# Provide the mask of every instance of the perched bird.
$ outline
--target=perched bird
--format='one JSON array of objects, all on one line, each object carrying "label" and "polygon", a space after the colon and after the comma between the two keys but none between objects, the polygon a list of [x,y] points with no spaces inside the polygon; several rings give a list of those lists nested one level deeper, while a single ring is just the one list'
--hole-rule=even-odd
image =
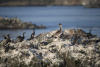
[{"label": "perched bird", "polygon": [[11,39],[9,34],[5,35],[3,35],[5,41],[6,40],[8,41],[6,42],[11,42]]},{"label": "perched bird", "polygon": [[23,36],[18,36],[17,38],[17,42],[22,42],[25,38],[25,33],[27,32],[23,32]]},{"label": "perched bird", "polygon": [[87,35],[88,39],[92,37],[93,37],[92,32],[93,28],[92,28],[88,30],[90,31],[87,33]]},{"label": "perched bird", "polygon": [[9,33],[8,35],[7,33],[6,38],[8,41],[9,42],[11,42],[11,39]]},{"label": "perched bird", "polygon": [[0,44],[5,48],[5,52],[7,52],[9,48],[8,46],[10,45],[8,45],[10,41],[11,43],[11,39],[9,34],[5,35],[3,35],[4,39],[5,40],[2,40]]},{"label": "perched bird", "polygon": [[62,24],[59,24],[59,30],[55,33],[62,33]]},{"label": "perched bird", "polygon": [[51,36],[53,37],[57,37],[61,35],[62,33],[62,24],[59,24],[59,31],[58,29],[54,35]]},{"label": "perched bird", "polygon": [[34,28],[30,38],[27,40],[30,40],[34,39],[35,35],[35,31]]}]

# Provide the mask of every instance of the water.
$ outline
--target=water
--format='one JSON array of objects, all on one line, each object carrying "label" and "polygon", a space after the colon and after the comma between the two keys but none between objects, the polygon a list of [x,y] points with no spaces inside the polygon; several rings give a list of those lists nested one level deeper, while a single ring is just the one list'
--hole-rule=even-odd
[{"label": "water", "polygon": [[[81,28],[87,31],[91,28],[93,28],[93,32],[91,33],[96,34],[99,36],[100,36],[100,8],[85,8],[81,6],[56,6],[38,7],[34,6],[36,7],[0,7],[0,16],[5,17],[5,16],[12,17],[17,17],[21,19],[22,21],[26,21],[34,23],[32,24],[42,25],[40,24],[45,25],[49,28],[45,29],[38,29],[36,30],[36,34],[42,33],[44,32],[48,32],[53,30],[58,29],[58,23],[62,23],[63,24],[63,28]],[[8,34],[12,34],[11,35],[12,38],[16,38],[17,36],[22,34],[22,32],[26,32],[26,39],[30,37],[30,35],[32,32],[32,30],[25,29],[27,30],[0,30],[0,40],[4,39],[2,37],[2,35],[10,33]]]}]

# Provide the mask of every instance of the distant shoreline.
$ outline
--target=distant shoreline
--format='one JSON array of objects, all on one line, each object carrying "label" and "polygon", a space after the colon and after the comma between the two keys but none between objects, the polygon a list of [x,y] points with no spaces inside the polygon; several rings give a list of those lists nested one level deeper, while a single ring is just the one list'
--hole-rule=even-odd
[{"label": "distant shoreline", "polygon": [[88,8],[100,8],[100,1],[98,0],[1,0],[0,2],[0,6],[70,6],[81,5]]},{"label": "distant shoreline", "polygon": [[97,7],[93,6],[89,6],[79,5],[20,5],[12,6],[14,5],[5,6],[7,5],[3,6],[0,5],[0,7],[42,7],[55,6],[63,6],[67,7],[74,6],[81,6],[85,8],[100,8],[100,6],[95,6]]},{"label": "distant shoreline", "polygon": [[0,17],[0,29],[41,29],[46,28],[46,26],[33,24],[30,22],[24,22],[19,19],[20,18],[15,17],[11,18],[5,17]]},{"label": "distant shoreline", "polygon": [[74,7],[80,6],[85,7],[81,5],[41,5],[43,6],[38,5],[34,6],[27,5],[25,6],[0,6],[1,7],[52,7],[53,6],[54,7],[59,6],[63,7],[67,7],[76,6]]}]

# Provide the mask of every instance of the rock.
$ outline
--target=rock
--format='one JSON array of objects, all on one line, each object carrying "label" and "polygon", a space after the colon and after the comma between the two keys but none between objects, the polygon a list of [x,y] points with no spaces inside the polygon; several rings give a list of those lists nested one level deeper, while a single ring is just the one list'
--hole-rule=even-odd
[{"label": "rock", "polygon": [[20,19],[16,18],[5,18],[1,17],[0,22],[0,29],[35,29],[36,28],[37,29],[46,28],[46,26],[40,25],[40,26],[33,24],[29,22],[22,22]]},{"label": "rock", "polygon": [[[55,39],[57,40],[55,41],[52,37],[52,35],[56,33],[56,31],[54,31],[46,33],[41,34],[34,38],[34,40],[28,40],[28,41],[26,40],[21,42],[15,43],[9,43],[9,47],[10,47],[8,51],[5,54],[4,49],[5,48],[0,47],[0,66],[5,66],[4,61],[1,60],[5,60],[6,62],[8,66],[9,67],[13,66],[13,67],[17,66],[18,67],[22,66],[31,67],[45,67],[43,66],[48,67],[56,67],[54,66],[59,67],[61,66],[66,67],[99,67],[100,65],[100,42],[97,42],[96,44],[95,40],[99,40],[99,37],[96,37],[88,39],[89,41],[89,43],[86,43],[84,46],[82,41],[78,45],[77,43],[73,45],[72,44],[70,40],[71,38],[74,34],[79,35],[81,36],[79,37],[82,37],[82,40],[87,40],[86,36],[80,35],[82,34],[88,35],[87,34],[87,33],[82,30],[76,29],[71,29],[67,30],[66,30],[62,33],[65,33],[61,36],[63,37],[67,35],[69,36],[69,39],[65,38],[62,40],[63,39],[59,37]],[[70,31],[72,31],[75,33],[71,34],[70,34]],[[80,32],[81,30],[81,34],[77,32]],[[41,38],[42,40],[39,39]],[[8,59],[6,60],[4,59]]]}]

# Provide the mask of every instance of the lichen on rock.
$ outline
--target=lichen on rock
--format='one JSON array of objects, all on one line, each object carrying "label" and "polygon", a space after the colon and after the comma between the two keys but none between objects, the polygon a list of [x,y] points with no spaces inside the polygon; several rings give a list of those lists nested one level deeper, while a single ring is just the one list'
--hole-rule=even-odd
[{"label": "lichen on rock", "polygon": [[[51,36],[54,34],[55,34],[56,31],[54,31],[46,33],[41,34],[37,36],[32,40],[27,40],[20,42],[15,43],[11,42],[9,43],[9,47],[7,52],[5,52],[5,49],[8,49],[1,45],[3,47],[0,47],[0,66],[3,67],[21,67],[100,67],[100,62],[99,64],[100,56],[100,38],[96,36],[92,35],[90,35],[90,36],[85,32],[83,30],[77,29],[68,29],[62,32],[64,33],[60,35],[59,34],[56,38]],[[75,38],[76,39],[71,39],[74,37],[77,37]],[[82,41],[79,43],[77,42]],[[87,37],[89,36],[89,38]],[[74,42],[71,42],[72,41]]]}]

